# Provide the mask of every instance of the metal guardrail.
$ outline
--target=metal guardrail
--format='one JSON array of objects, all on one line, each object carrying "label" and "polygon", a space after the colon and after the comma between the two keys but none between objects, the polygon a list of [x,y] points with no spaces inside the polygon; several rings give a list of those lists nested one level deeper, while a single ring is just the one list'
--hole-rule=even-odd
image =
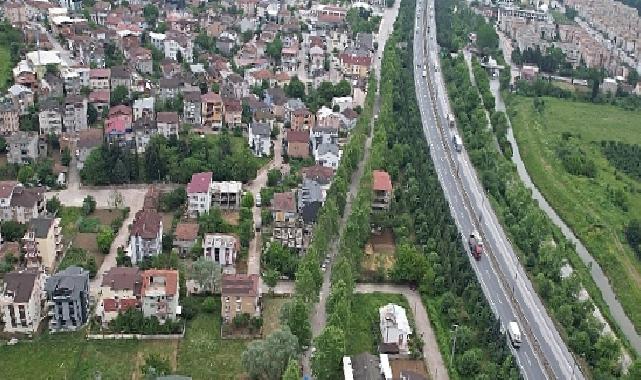
[{"label": "metal guardrail", "polygon": [[[555,378],[555,375],[547,359],[543,353],[538,340],[534,335],[527,319],[520,305],[516,299],[513,291],[505,291],[506,289],[510,289],[509,283],[500,267],[496,258],[490,247],[486,245],[485,249],[486,255],[499,276],[499,280],[505,292],[508,296],[511,304],[517,315],[526,334],[532,345],[533,350],[541,363],[548,378]],[[454,163],[446,134],[443,128],[440,115],[436,105],[435,90],[433,87],[431,73],[428,73],[426,80],[432,107],[434,113],[436,125],[450,166],[454,174],[455,179],[459,184],[462,191],[463,199],[472,219],[472,223],[486,242],[485,235],[480,220],[475,212],[462,180],[459,174],[457,165]],[[428,49],[427,44],[428,40],[425,38],[424,49],[424,55],[427,56]],[[425,23],[427,19],[427,10],[424,21]],[[429,61],[425,64],[429,65]],[[469,251],[468,247],[465,251]]]}]

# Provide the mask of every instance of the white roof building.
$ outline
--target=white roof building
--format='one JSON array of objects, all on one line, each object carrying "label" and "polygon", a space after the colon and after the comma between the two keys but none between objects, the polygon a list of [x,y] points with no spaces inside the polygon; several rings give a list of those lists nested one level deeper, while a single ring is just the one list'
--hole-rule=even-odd
[{"label": "white roof building", "polygon": [[27,60],[31,65],[38,66],[43,66],[49,64],[62,64],[62,60],[58,51],[50,50],[41,50],[37,51],[33,51],[26,54]]},{"label": "white roof building", "polygon": [[399,353],[409,353],[408,343],[408,339],[412,332],[404,307],[394,304],[387,304],[379,309],[379,314],[380,328],[382,339],[382,343],[389,345],[397,345]]}]

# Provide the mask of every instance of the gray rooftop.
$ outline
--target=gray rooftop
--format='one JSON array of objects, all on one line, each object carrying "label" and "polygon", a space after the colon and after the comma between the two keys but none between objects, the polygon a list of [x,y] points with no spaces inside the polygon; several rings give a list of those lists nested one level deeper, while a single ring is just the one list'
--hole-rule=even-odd
[{"label": "gray rooftop", "polygon": [[319,155],[323,155],[327,153],[331,153],[337,156],[339,155],[339,149],[337,145],[335,144],[331,144],[323,143],[325,144],[320,144],[318,147],[318,153]]}]

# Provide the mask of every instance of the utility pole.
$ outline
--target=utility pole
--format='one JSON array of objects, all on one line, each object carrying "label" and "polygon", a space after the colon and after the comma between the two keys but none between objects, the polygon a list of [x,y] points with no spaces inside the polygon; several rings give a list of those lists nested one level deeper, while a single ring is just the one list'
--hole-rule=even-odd
[{"label": "utility pole", "polygon": [[458,324],[454,324],[452,325],[454,328],[454,337],[452,346],[452,350],[450,360],[450,368],[452,365],[452,363],[455,352],[457,336],[457,333],[459,326]]}]

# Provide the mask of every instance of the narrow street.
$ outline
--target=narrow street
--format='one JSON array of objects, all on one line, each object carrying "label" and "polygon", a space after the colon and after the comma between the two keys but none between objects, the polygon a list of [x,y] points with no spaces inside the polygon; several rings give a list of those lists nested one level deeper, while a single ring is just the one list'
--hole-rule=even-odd
[{"label": "narrow street", "polygon": [[[339,222],[339,236],[335,239],[330,247],[330,260],[324,273],[323,278],[323,282],[319,296],[319,302],[315,304],[311,311],[311,321],[312,335],[314,338],[320,335],[326,324],[326,301],[329,295],[331,284],[331,276],[333,261],[337,254],[338,247],[338,243],[342,237],[345,230],[347,219],[351,213],[352,207],[352,201],[355,197],[357,193],[359,185],[365,169],[365,163],[368,162],[371,148],[372,138],[372,133],[374,125],[374,118],[372,117],[369,133],[365,143],[363,159],[359,162],[357,169],[352,175],[347,195],[347,199],[342,218]],[[392,8],[386,8],[379,27],[379,31],[377,40],[379,45],[375,55],[371,70],[375,73],[377,81],[376,97],[374,103],[373,115],[377,115],[380,108],[380,97],[379,93],[380,79],[380,66],[387,40],[393,29],[393,25],[396,19],[400,5],[400,0],[397,0]],[[303,353],[302,363],[304,374],[311,374],[310,357],[310,351]]]},{"label": "narrow street", "polygon": [[[253,194],[255,200],[261,189],[267,184],[268,172],[273,169],[280,169],[283,164],[282,157],[282,150],[283,128],[281,127],[273,147],[273,159],[259,170],[255,179],[248,183],[247,190]],[[250,241],[249,248],[247,268],[248,274],[260,274],[260,260],[262,245],[260,233],[255,233],[254,238]],[[256,226],[261,220],[261,208],[255,205],[252,210],[254,223]]]}]

